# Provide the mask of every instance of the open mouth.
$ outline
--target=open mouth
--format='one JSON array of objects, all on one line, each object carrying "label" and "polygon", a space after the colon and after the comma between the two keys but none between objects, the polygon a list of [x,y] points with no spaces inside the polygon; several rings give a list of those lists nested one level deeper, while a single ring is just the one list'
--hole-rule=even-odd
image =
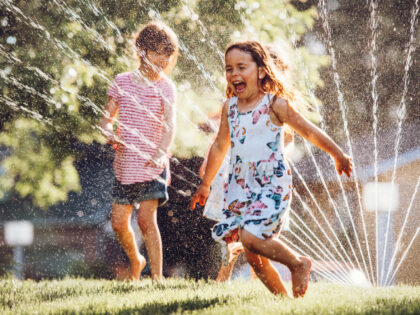
[{"label": "open mouth", "polygon": [[240,81],[236,82],[232,82],[234,88],[236,93],[241,93],[245,91],[246,85],[243,81]]}]

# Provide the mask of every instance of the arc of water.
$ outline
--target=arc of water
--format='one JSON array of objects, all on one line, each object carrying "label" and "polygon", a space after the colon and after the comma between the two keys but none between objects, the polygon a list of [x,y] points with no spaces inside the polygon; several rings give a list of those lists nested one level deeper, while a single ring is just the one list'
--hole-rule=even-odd
[{"label": "arc of water", "polygon": [[[51,35],[43,26],[24,14],[19,8],[8,2],[4,0],[0,0],[6,7],[10,12],[20,16],[25,23],[29,26],[33,27],[44,32],[45,36],[49,39],[51,39]],[[83,62],[86,66],[94,67],[91,63],[83,58],[72,49],[64,42],[61,41],[54,37],[53,36],[53,41],[57,48],[65,52],[68,57],[72,59],[74,58],[79,60]],[[198,68],[202,70],[204,75],[206,79],[210,80],[213,88],[217,91],[217,89],[212,82],[210,77],[206,71],[205,73],[204,67],[198,62],[196,57],[191,55],[186,47],[187,52],[187,56],[190,56],[195,62]],[[99,68],[95,67],[97,74],[102,78],[110,85],[111,81],[108,76],[104,71]],[[213,122],[209,120],[207,116],[198,108],[198,111],[208,120],[209,124],[213,126]],[[156,15],[160,18],[159,12],[155,11]],[[198,128],[195,124],[194,126]]]},{"label": "arc of water", "polygon": [[[3,0],[0,1],[5,4],[7,9],[13,13],[20,15],[27,24],[36,28],[43,31],[47,37],[47,38],[51,39],[49,32],[41,25],[25,15],[23,13],[19,8]],[[65,43],[53,37],[55,45],[61,50],[64,51],[69,51],[70,53],[69,57],[78,59],[88,66],[92,66],[90,62],[82,58],[75,52]],[[191,55],[188,49],[184,46],[186,50],[188,56],[193,59],[199,69],[201,69],[203,74],[209,81],[214,89],[218,91],[212,82],[210,77],[201,64],[197,61],[196,57]],[[109,85],[111,82],[109,78],[108,78],[106,73],[102,70],[96,68],[98,72],[97,74],[101,76]],[[199,112],[205,117],[214,130],[215,128],[212,121],[209,120],[207,115],[206,115],[198,108]],[[200,131],[197,126],[192,123],[184,113],[181,113],[196,129]],[[155,10],[155,14],[160,18],[159,12]],[[190,170],[191,174],[193,172]]]},{"label": "arc of water", "polygon": [[52,124],[51,120],[47,119],[37,112],[30,110],[25,107],[18,104],[8,97],[6,96],[0,96],[0,101],[2,101],[7,105],[12,108],[16,110],[20,110],[27,113],[33,118],[39,121],[45,122],[46,123],[51,126],[52,126]]},{"label": "arc of water", "polygon": [[[341,177],[336,173],[336,177],[338,182],[341,189],[342,196],[345,203],[346,208],[352,224],[353,230],[356,236],[359,249],[363,262],[365,269],[366,274],[370,283],[374,277],[373,275],[372,262],[369,245],[367,238],[367,233],[362,208],[360,208],[361,212],[360,214],[361,218],[368,255],[371,274],[371,276],[367,269],[366,264],[361,246],[355,226],[348,201],[347,196],[342,183]],[[301,52],[298,50],[295,42],[292,42],[293,45],[297,53],[298,59],[303,66],[304,71],[305,75],[305,83],[312,101],[315,106],[316,110],[320,115],[320,120],[321,128],[326,131],[325,123],[322,115],[314,92],[308,79],[309,78],[308,69],[304,63],[302,59]],[[310,153],[312,160],[316,167],[319,176],[321,180],[322,184],[328,195],[330,202],[333,206],[337,215],[339,215],[338,211],[336,211],[336,206],[332,198],[331,198],[329,190],[325,182],[324,176],[321,173],[313,154],[310,145],[309,147],[306,141],[304,142],[306,150]],[[330,156],[331,164],[334,167],[335,164],[332,156]]]},{"label": "arc of water", "polygon": [[[305,188],[311,197],[315,204],[317,208],[327,225],[337,242],[353,269],[356,269],[353,264],[352,260],[351,259],[348,255],[342,244],[331,225],[326,217],[312,193],[309,189],[305,181],[300,173],[294,165],[293,162],[289,161],[289,163],[300,179],[304,185]],[[299,196],[298,198],[301,200],[300,196],[299,195],[295,190],[294,192],[295,195]],[[344,262],[344,258],[342,258],[341,253],[337,251],[342,259],[343,259]],[[321,228],[321,229],[326,236],[327,236],[323,228]],[[341,223],[341,219],[339,216],[339,220]],[[344,230],[342,223],[341,225]],[[303,200],[302,203],[303,205]]]},{"label": "arc of water", "polygon": [[[317,248],[319,248],[320,252],[324,254],[324,256],[331,260],[338,270],[342,267],[340,264],[331,252],[325,245],[313,232],[300,217],[296,212],[291,209],[291,214],[295,214],[293,215],[298,219],[299,223],[300,224],[311,234],[313,238],[311,238],[305,234],[306,237],[311,240]],[[320,249],[317,243],[319,243],[323,249]],[[302,231],[304,234],[303,229],[299,227]],[[343,271],[340,272],[344,275]],[[346,267],[348,268],[347,264]]]},{"label": "arc of water", "polygon": [[[213,80],[202,64],[198,61],[197,57],[190,53],[190,51],[183,41],[179,39],[179,46],[181,50],[185,53],[187,58],[193,61],[197,68],[208,82],[214,91],[220,93],[220,92],[213,82]],[[153,9],[152,9],[155,13],[157,18],[161,20],[162,19],[160,14],[157,10]]]},{"label": "arc of water", "polygon": [[[320,264],[315,260],[313,258],[310,254],[306,252],[300,247],[294,244],[294,242],[290,241],[285,235],[281,234],[280,233],[279,238],[282,240],[289,246],[295,250],[301,255],[308,257],[312,260],[313,266],[313,270],[318,273],[322,277],[332,282],[336,282],[335,279],[331,278],[329,274],[327,273],[328,271],[325,266]],[[344,285],[347,283],[345,282],[341,281],[339,283]]]},{"label": "arc of water", "polygon": [[[108,25],[115,31],[117,35],[119,40],[123,40],[123,38],[119,29],[112,21],[110,21],[104,13],[102,9],[98,8],[91,0],[88,0],[87,4],[95,16],[99,16],[103,17],[107,25]],[[80,0],[78,0],[79,3],[84,4],[85,4],[85,0],[84,1]]]},{"label": "arc of water", "polygon": [[97,72],[96,74],[106,81],[106,82],[111,83],[106,73],[101,69],[93,66],[90,62],[83,58],[78,54],[64,42],[54,37],[52,37],[50,33],[41,24],[27,16],[17,7],[10,2],[4,0],[0,0],[0,3],[4,4],[5,8],[11,13],[16,15],[20,21],[24,22],[28,26],[36,29],[43,32],[47,39],[53,42],[54,46],[61,51],[68,57],[71,59],[75,59],[79,60],[84,64],[90,67],[94,67]]},{"label": "arc of water", "polygon": [[[308,243],[303,240],[295,233],[291,231],[291,234],[300,242],[304,245],[320,260],[324,260]],[[330,279],[333,279],[338,282],[346,279],[344,278],[342,278],[335,274],[329,271],[324,273],[328,274],[330,277]],[[294,220],[290,219],[290,222],[294,224],[303,234],[304,232]]]},{"label": "arc of water", "polygon": [[418,235],[420,231],[420,227],[417,227],[416,231],[414,235],[410,241],[407,247],[402,256],[400,261],[392,275],[389,279],[389,283],[392,283],[400,267],[404,261],[411,247]]},{"label": "arc of water", "polygon": [[[411,66],[412,60],[412,53],[415,51],[416,47],[414,43],[415,39],[414,35],[415,33],[415,24],[416,20],[419,10],[419,5],[418,0],[416,0],[412,9],[410,23],[410,36],[407,49],[407,57],[405,62],[403,82],[403,91],[398,111],[398,128],[394,150],[394,165],[392,174],[391,187],[392,192],[394,188],[394,184],[396,177],[396,172],[398,156],[398,152],[400,144],[402,128],[403,121],[405,120],[406,110],[406,97],[408,89],[409,77],[409,71]],[[387,244],[388,240],[390,221],[390,207],[389,209],[387,219],[386,229],[385,236],[385,244]],[[382,283],[384,274],[385,264],[385,259],[387,250],[387,246],[385,246],[384,249],[382,265],[381,270],[381,283]]]},{"label": "arc of water", "polygon": [[[333,45],[332,46],[331,32],[328,21],[326,5],[324,0],[320,0],[318,5],[320,8],[320,15],[323,23],[322,24],[327,36],[327,44],[328,50],[332,60],[332,66],[334,74],[334,80],[336,88],[338,95],[338,100],[342,117],[347,141],[347,145],[349,150],[350,156],[354,156],[351,143],[350,135],[348,127],[348,123],[346,115],[347,107],[345,103],[343,94],[340,87],[340,79],[339,75],[337,71],[337,61],[335,55],[335,51]],[[361,216],[363,224],[364,225],[363,209],[360,190],[359,186],[359,182],[357,174],[356,166],[354,164],[353,168],[354,178],[355,178],[354,183],[356,188]],[[355,235],[364,266],[367,272],[366,264],[363,253],[361,249],[359,237],[356,231]],[[356,230],[353,220],[351,220],[353,230]]]},{"label": "arc of water", "polygon": [[[299,224],[291,218],[290,217],[290,222],[312,243],[323,257],[316,252],[315,249],[311,248],[311,250],[320,260],[324,260],[325,261],[326,259],[331,260],[333,265],[337,268],[337,274],[332,274],[332,277],[336,279],[337,280],[341,279],[345,280],[345,276],[344,272],[340,269],[338,262],[324,251],[317,243],[316,236],[315,239],[308,235],[304,229],[299,225],[303,222],[296,213],[294,213],[295,216],[299,219],[300,219]],[[313,234],[311,230],[305,225],[304,225],[308,231],[312,234]],[[309,244],[307,248],[310,248]]]},{"label": "arc of water", "polygon": [[[184,52],[186,55],[187,59],[192,60],[205,79],[207,80],[211,87],[216,93],[220,93],[220,92],[215,85],[212,78],[211,77],[202,64],[198,61],[197,57],[190,53],[190,51],[188,48],[180,38],[179,41],[179,46],[180,50]],[[217,130],[217,127],[215,125],[202,110],[198,107],[196,107],[202,116],[203,115],[205,118],[207,123],[211,126],[213,130]],[[152,9],[150,9],[154,14],[157,19],[162,20],[162,18],[159,11],[154,8],[150,7]],[[223,103],[224,99],[223,96],[221,96],[221,100]]]},{"label": "arc of water", "polygon": [[7,76],[2,72],[0,72],[0,76],[4,81],[12,84],[23,90],[25,90],[32,94],[37,96],[41,98],[48,103],[50,103],[56,106],[60,106],[59,105],[54,99],[50,98],[44,94],[39,92],[33,88],[26,85],[20,82],[13,77],[11,78]]},{"label": "arc of water", "polygon": [[402,224],[400,232],[393,253],[390,264],[388,268],[388,271],[385,278],[384,284],[387,285],[388,278],[392,269],[394,265],[397,253],[400,246],[401,238],[402,240],[403,232],[405,231],[405,227],[408,221],[408,218],[411,211],[412,206],[413,206],[416,195],[420,184],[420,176],[419,176],[411,199],[407,210],[406,213],[403,224]]},{"label": "arc of water", "polygon": [[[179,38],[180,49],[186,53],[187,58],[193,61],[202,74],[207,80],[215,92],[220,93],[220,92],[214,84],[212,79],[210,75],[205,70],[203,65],[199,62],[195,56],[191,54],[189,50],[183,42]],[[213,122],[209,119],[207,115],[198,107],[197,107],[200,114],[205,118],[207,123],[209,123],[213,130],[217,129]],[[157,9],[151,7],[152,12],[157,19],[162,20],[160,13]],[[199,25],[201,30],[203,34],[207,34],[204,26],[202,22],[198,18]],[[88,5],[92,12],[97,15],[99,11],[94,5]],[[220,58],[221,53],[217,48],[216,44],[211,40],[211,43]],[[121,34],[117,26],[112,23],[111,27],[118,31],[118,34]],[[157,68],[152,64],[151,64],[146,58],[146,63],[153,68]],[[190,121],[186,115],[182,113],[184,117],[186,117],[188,121]],[[221,58],[222,64],[224,61],[222,53],[222,60]],[[148,8],[144,5],[144,9]],[[57,1],[63,1],[61,0],[54,0]],[[198,130],[197,126],[193,125],[197,128]]]},{"label": "arc of water", "polygon": [[[345,233],[346,239],[348,243],[352,250],[352,252],[360,269],[361,267],[354,249],[343,223],[341,216],[328,188],[324,178],[321,172],[310,147],[306,141],[304,141],[305,147],[308,152],[309,152],[323,186],[328,196],[330,202],[334,210],[336,217],[338,218],[343,231]],[[348,215],[351,221],[354,233],[357,235],[357,230],[356,232],[355,226],[348,202],[346,194],[344,192],[344,188],[341,181],[337,173],[338,180],[345,203]],[[370,276],[367,269],[366,264],[363,259],[365,270],[370,282]],[[357,239],[362,259],[363,257],[362,252],[358,238]]]},{"label": "arc of water", "polygon": [[[308,205],[304,202],[299,194],[295,191],[294,190],[294,194],[299,200],[303,206],[303,207],[309,214],[323,234],[324,235],[340,258],[347,268],[349,270],[355,269],[355,268],[352,261],[351,261],[347,255],[346,254],[347,262],[346,260],[336,246],[319,222],[315,215],[313,213]],[[339,244],[341,249],[346,253],[342,247],[340,242],[337,236],[333,235]],[[330,224],[329,223],[325,217],[324,222],[325,220],[328,226]],[[332,230],[332,233],[335,234],[334,230]]]},{"label": "arc of water", "polygon": [[[378,23],[376,17],[376,12],[377,4],[375,0],[371,0],[369,5],[370,11],[370,21],[369,25],[371,31],[372,39],[370,47],[371,67],[372,85],[372,90],[371,94],[373,103],[372,109],[373,119],[373,129],[374,151],[374,177],[376,186],[378,182],[378,158],[377,135],[377,128],[378,120],[377,116],[378,104],[378,94],[376,88],[376,84],[378,77],[377,71],[376,46],[376,31]],[[378,210],[377,206],[378,204],[378,197],[375,193],[375,220],[376,224],[375,233],[375,245],[377,254],[376,257],[376,266],[378,265],[379,257],[378,253],[379,247],[379,233]],[[376,270],[376,280],[377,286],[379,279],[379,268],[377,267]]]},{"label": "arc of water", "polygon": [[[14,6],[9,3],[2,1],[12,13],[18,14],[26,21],[30,21],[27,24],[41,30],[46,34],[47,38],[51,38],[49,32],[41,25],[25,15],[23,13],[20,9]],[[67,50],[72,54],[68,57],[72,58],[74,57],[80,60],[88,66],[93,66],[90,62],[85,60],[79,55],[75,52],[65,43],[55,38],[53,38],[56,45],[59,49],[64,51]],[[96,68],[98,70],[98,74],[109,83],[111,82],[107,75],[103,70],[101,73],[101,70]],[[198,130],[200,129],[195,125],[187,118],[188,121]],[[182,113],[184,116],[186,114]],[[209,118],[206,116],[207,120]],[[189,171],[193,173],[190,169]],[[145,61],[148,62],[148,60]]]},{"label": "arc of water", "polygon": [[[309,76],[307,67],[304,63],[302,59],[300,51],[297,48],[296,43],[292,43],[297,53],[299,61],[303,66],[305,73],[305,82],[308,89],[309,94],[315,106],[316,110],[320,114],[321,120],[320,118],[321,128],[326,131],[324,119],[321,114],[321,112],[313,90],[312,91],[311,85],[308,79]],[[321,172],[315,159],[315,157],[312,151],[311,146],[308,145],[307,141],[304,141],[305,147],[310,154],[312,161],[314,164],[322,184],[324,188],[327,193],[329,200],[334,209],[336,215],[341,221],[341,216],[337,209],[337,207],[326,184],[324,177]],[[351,213],[349,204],[347,198],[340,176],[336,173],[337,180],[340,186],[342,195],[346,206],[347,212],[349,216],[352,223],[353,231],[357,237],[357,232],[353,221],[353,217]],[[363,260],[364,265],[366,274],[368,277],[369,282],[371,282],[370,276],[367,270],[360,244],[359,240],[357,239],[361,256]],[[364,223],[363,213],[361,214],[364,230],[366,240],[367,238],[366,227]],[[334,168],[334,161],[331,155],[330,158],[332,162],[331,164]],[[370,255],[370,251],[368,249],[369,255],[370,266],[372,266]],[[366,241],[367,246],[369,246],[368,242]],[[373,271],[372,273],[372,280],[373,278]],[[345,234],[347,232],[344,230]],[[359,266],[360,269],[360,263]]]},{"label": "arc of water", "polygon": [[[71,93],[67,88],[44,72],[37,68],[29,66],[25,66],[21,60],[7,52],[1,48],[5,48],[0,44],[0,53],[4,56],[10,61],[21,64],[26,68],[34,72],[43,79],[49,81],[58,86],[65,91]],[[7,78],[4,80],[8,81],[21,88],[23,88],[31,93],[36,95],[42,98],[46,101],[57,105],[55,100],[49,98],[43,94],[40,94],[32,88],[28,86],[24,85],[16,80],[10,80]],[[78,94],[77,93],[77,98],[86,104],[94,109],[98,113],[104,114],[106,113],[89,99]],[[35,118],[39,120],[39,115],[44,121],[46,120],[43,116],[38,113],[31,111],[27,109],[22,108],[20,109],[30,113]],[[190,173],[197,177],[198,175],[186,167],[175,158],[171,157],[172,160],[174,160]],[[180,178],[197,188],[196,185],[186,180],[176,173],[175,176]],[[151,117],[157,119],[153,113],[149,111],[149,114],[154,115]],[[13,102],[9,102],[8,105],[14,104]],[[98,128],[99,131],[104,131],[100,128]],[[198,129],[196,125],[193,124],[194,127]],[[125,93],[124,90],[120,92]],[[164,99],[165,97],[163,94],[162,96]],[[138,101],[134,99],[135,103]],[[4,73],[0,73],[1,76]]]},{"label": "arc of water", "polygon": [[77,22],[81,24],[83,28],[93,35],[93,40],[94,40],[98,42],[104,47],[111,52],[115,52],[114,51],[113,47],[108,44],[104,39],[102,35],[98,33],[95,29],[93,29],[86,24],[83,20],[75,11],[68,7],[68,6],[64,1],[60,0],[53,0],[53,4],[54,3],[66,14],[67,14],[72,21]]},{"label": "arc of water", "polygon": [[[184,6],[189,11],[191,19],[199,24],[200,28],[200,30],[203,36],[208,37],[210,35],[207,28],[206,27],[202,22],[200,19],[199,15],[184,1],[186,0],[182,0],[182,2]],[[209,45],[215,52],[218,57],[222,67],[223,69],[224,63],[224,54],[221,52],[212,38],[205,42],[209,42]],[[192,19],[195,14],[197,17],[196,19]]]},{"label": "arc of water", "polygon": [[[5,76],[1,71],[0,76],[6,81],[11,83],[22,89],[23,89],[36,96],[40,97],[48,103],[53,103],[51,104],[57,105],[57,103],[52,99],[30,87],[20,82],[14,78],[9,78]],[[48,122],[41,114],[25,109],[25,111],[30,113],[31,115],[39,120],[41,119],[44,121]],[[185,181],[189,184],[196,188],[197,188],[197,185],[187,180],[182,176],[178,174],[173,174],[177,177]],[[123,143],[128,147],[134,150],[142,156],[147,156],[134,146]],[[142,141],[149,142],[149,144],[153,144],[142,135],[137,132],[137,130],[133,130],[140,136]],[[13,101],[5,99],[7,105],[14,105]],[[38,69],[38,71],[44,74],[43,77],[49,78],[49,76]],[[188,169],[188,170],[197,177],[198,175]],[[100,130],[102,129],[99,126],[95,126]],[[58,82],[51,78],[52,81]],[[104,113],[100,108],[99,110]],[[92,104],[94,103],[89,100]]]}]

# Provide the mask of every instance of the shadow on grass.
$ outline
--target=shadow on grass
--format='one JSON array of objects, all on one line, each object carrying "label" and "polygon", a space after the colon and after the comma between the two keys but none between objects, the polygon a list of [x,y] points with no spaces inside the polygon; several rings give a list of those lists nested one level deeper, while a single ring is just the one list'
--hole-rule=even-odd
[{"label": "shadow on grass", "polygon": [[140,307],[128,308],[114,313],[123,315],[127,314],[140,314],[144,315],[167,314],[172,314],[175,312],[189,311],[198,310],[203,310],[209,307],[217,304],[218,305],[226,304],[228,302],[228,298],[214,298],[210,299],[200,298],[197,297],[187,301],[175,301],[166,303],[164,302],[148,303]]}]

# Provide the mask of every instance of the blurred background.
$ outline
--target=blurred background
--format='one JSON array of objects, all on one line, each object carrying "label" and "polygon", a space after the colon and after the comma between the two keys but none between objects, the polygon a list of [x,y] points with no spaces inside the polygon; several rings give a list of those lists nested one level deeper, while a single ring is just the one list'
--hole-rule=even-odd
[{"label": "blurred background", "polygon": [[[395,232],[389,235],[395,266],[404,256],[404,263],[397,275],[397,282],[420,283],[419,263],[420,243],[416,237],[419,226],[420,204],[417,192],[420,170],[419,91],[418,12],[418,1],[384,1],[328,0],[324,1],[232,0],[115,1],[87,0],[14,1],[0,0],[0,275],[16,271],[16,247],[20,248],[24,263],[21,272],[25,279],[55,278],[67,275],[107,278],[123,278],[127,274],[128,262],[110,227],[113,148],[105,144],[97,129],[107,99],[106,90],[117,73],[134,70],[138,66],[133,47],[133,35],[143,25],[152,19],[161,19],[175,31],[180,40],[180,56],[171,77],[177,86],[177,135],[172,148],[170,201],[158,211],[164,251],[164,272],[166,276],[187,276],[193,278],[214,278],[219,267],[219,248],[209,235],[213,222],[201,217],[201,208],[192,213],[188,208],[189,196],[199,183],[198,170],[217,127],[215,119],[224,98],[224,48],[234,40],[256,39],[273,46],[288,66],[288,78],[304,100],[314,107],[304,114],[353,155],[358,177],[338,183],[333,166],[327,156],[297,137],[290,159],[294,173],[295,195],[292,205],[292,218],[297,215],[332,250],[327,240],[330,233],[318,212],[320,227],[310,218],[308,209],[322,209],[343,247],[337,251],[349,253],[349,259],[373,277],[377,271],[375,251],[378,221],[361,196],[364,184],[374,181],[393,182],[398,189],[398,203],[392,221]],[[13,245],[5,238],[6,222],[27,220],[33,225],[33,241],[26,245]],[[296,236],[304,237],[304,232],[284,233],[293,244],[298,244]],[[141,245],[141,234],[137,231],[138,240]],[[320,257],[328,264],[329,259]]]}]

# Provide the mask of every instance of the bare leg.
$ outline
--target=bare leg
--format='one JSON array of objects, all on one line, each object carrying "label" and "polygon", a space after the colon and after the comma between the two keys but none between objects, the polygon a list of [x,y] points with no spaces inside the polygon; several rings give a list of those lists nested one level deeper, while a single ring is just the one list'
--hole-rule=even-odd
[{"label": "bare leg", "polygon": [[140,274],[146,263],[145,259],[139,252],[135,239],[133,231],[130,224],[130,219],[132,211],[132,205],[113,204],[111,219],[112,227],[120,243],[128,257],[130,262],[130,280],[139,279]]},{"label": "bare leg", "polygon": [[250,276],[251,280],[255,280],[259,278],[258,277],[253,268],[252,267],[251,265],[250,270]]},{"label": "bare leg", "polygon": [[[293,293],[295,297],[299,297],[304,296],[308,286],[309,280],[309,275],[312,263],[309,258],[296,255],[291,249],[275,237],[263,240],[242,229],[241,232],[241,240],[246,250],[253,252],[253,253],[281,263],[287,266],[290,270],[292,274],[292,279]],[[254,271],[258,274],[254,267]]]},{"label": "bare leg", "polygon": [[246,249],[245,250],[245,256],[248,261],[258,277],[270,291],[274,294],[279,294],[283,295],[287,297],[291,297],[287,291],[284,285],[278,272],[268,259],[262,256],[257,255],[253,253]]},{"label": "bare leg", "polygon": [[157,223],[157,214],[158,200],[157,199],[153,200],[141,201],[140,209],[138,215],[138,223],[143,235],[149,260],[150,262],[152,279],[157,280],[163,278],[162,271],[162,264],[163,260],[162,255],[162,244],[161,237]]},{"label": "bare leg", "polygon": [[220,270],[216,279],[216,282],[223,282],[229,280],[231,277],[234,266],[239,256],[239,255],[243,250],[242,244],[240,243],[234,242],[236,243],[232,243],[228,244],[231,260],[230,260],[228,265],[227,266],[222,263]]}]

